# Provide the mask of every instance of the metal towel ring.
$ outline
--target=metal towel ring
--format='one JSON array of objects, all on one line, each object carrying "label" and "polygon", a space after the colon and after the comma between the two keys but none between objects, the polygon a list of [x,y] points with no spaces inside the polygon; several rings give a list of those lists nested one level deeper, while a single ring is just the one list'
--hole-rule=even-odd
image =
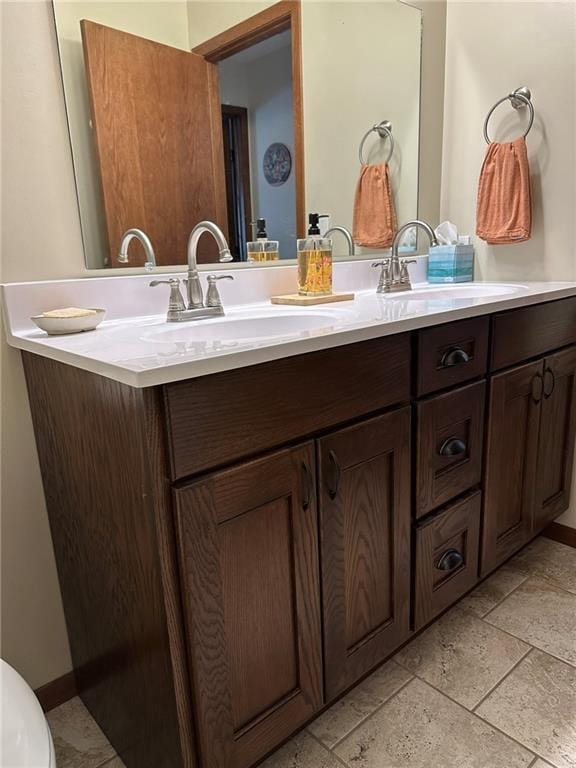
[{"label": "metal towel ring", "polygon": [[531,90],[526,87],[522,87],[515,90],[514,92],[507,95],[495,103],[488,113],[484,123],[484,137],[487,144],[492,143],[488,133],[488,126],[490,118],[497,107],[509,99],[512,106],[515,110],[528,106],[530,113],[529,123],[526,130],[523,135],[524,139],[531,130],[534,120],[534,108],[531,99]]},{"label": "metal towel ring", "polygon": [[365,165],[366,163],[363,157],[363,151],[364,145],[368,137],[374,132],[378,133],[379,137],[383,139],[388,138],[390,143],[389,152],[385,162],[388,163],[392,156],[394,149],[394,139],[392,135],[392,122],[385,120],[380,123],[375,125],[365,133],[361,141],[359,149],[359,158],[361,165]]}]

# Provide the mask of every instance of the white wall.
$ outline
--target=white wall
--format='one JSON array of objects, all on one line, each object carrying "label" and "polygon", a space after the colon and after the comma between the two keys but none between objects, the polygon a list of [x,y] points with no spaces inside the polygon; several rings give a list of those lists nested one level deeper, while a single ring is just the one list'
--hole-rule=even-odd
[{"label": "white wall", "polygon": [[[534,206],[533,238],[528,242],[511,246],[490,246],[476,239],[477,278],[488,280],[576,280],[575,234],[576,188],[576,101],[576,4],[565,2],[457,2],[449,0],[447,14],[447,36],[441,216],[455,222],[462,233],[474,233],[478,175],[486,148],[482,133],[485,116],[495,101],[517,87],[525,85],[531,88],[536,115],[534,126],[527,139],[531,169]],[[491,135],[507,140],[526,117],[503,104],[490,122]],[[558,521],[576,528],[576,496],[573,492],[573,508]]]}]

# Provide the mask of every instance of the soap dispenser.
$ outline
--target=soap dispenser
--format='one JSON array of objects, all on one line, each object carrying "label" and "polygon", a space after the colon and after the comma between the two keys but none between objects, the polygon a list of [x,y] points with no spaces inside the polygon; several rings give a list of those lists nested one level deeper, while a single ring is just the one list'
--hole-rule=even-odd
[{"label": "soap dispenser", "polygon": [[319,220],[328,216],[312,212],[309,216],[308,237],[297,240],[298,272],[298,294],[303,295],[332,295],[332,240],[321,236]]},{"label": "soap dispenser", "polygon": [[253,233],[253,240],[247,243],[247,262],[264,262],[275,261],[279,259],[279,241],[269,240],[266,230],[266,220],[263,218],[258,218],[256,222],[251,222],[251,226],[256,229],[256,234]]}]

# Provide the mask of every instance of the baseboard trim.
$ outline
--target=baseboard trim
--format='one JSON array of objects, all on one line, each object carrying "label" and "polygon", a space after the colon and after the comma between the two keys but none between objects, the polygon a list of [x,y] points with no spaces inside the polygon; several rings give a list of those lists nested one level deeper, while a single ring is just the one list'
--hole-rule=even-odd
[{"label": "baseboard trim", "polygon": [[576,549],[576,529],[557,523],[553,522],[544,530],[543,535],[550,539],[569,546]]},{"label": "baseboard trim", "polygon": [[39,700],[44,712],[47,712],[69,700],[77,695],[77,688],[74,670],[42,686],[35,690],[35,694]]}]

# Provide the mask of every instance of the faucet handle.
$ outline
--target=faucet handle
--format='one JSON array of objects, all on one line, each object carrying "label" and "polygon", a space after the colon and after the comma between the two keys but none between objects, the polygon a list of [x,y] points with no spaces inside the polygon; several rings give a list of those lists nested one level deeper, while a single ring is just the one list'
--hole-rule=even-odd
[{"label": "faucet handle", "polygon": [[170,278],[166,280],[154,280],[149,283],[149,287],[155,287],[162,284],[166,284],[170,286],[169,312],[177,312],[185,310],[186,306],[180,290],[180,278]]},{"label": "faucet handle", "polygon": [[391,282],[391,259],[388,258],[371,264],[373,268],[381,267],[381,272],[377,289],[377,293],[384,293],[390,288]]},{"label": "faucet handle", "polygon": [[234,280],[233,275],[217,275],[211,274],[207,276],[208,288],[206,299],[206,307],[222,307],[222,302],[218,290],[217,281],[226,279],[227,280]]},{"label": "faucet handle", "polygon": [[408,267],[409,264],[417,263],[417,259],[411,259],[405,258],[400,261],[401,268],[400,275],[400,283],[405,284],[411,286],[411,282]]}]

